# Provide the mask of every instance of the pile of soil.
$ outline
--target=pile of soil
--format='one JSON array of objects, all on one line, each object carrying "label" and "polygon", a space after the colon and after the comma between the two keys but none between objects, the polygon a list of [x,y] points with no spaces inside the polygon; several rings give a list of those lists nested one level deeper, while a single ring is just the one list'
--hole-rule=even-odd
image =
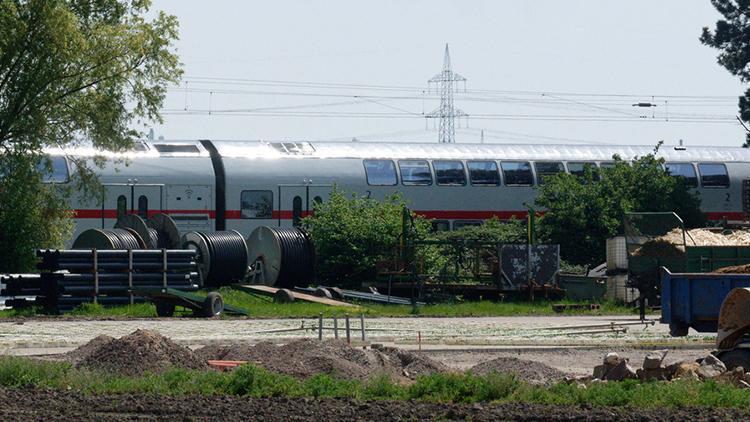
[{"label": "pile of soil", "polygon": [[750,274],[750,264],[746,264],[744,265],[732,266],[720,268],[714,271],[714,273],[733,274]]},{"label": "pile of soil", "polygon": [[237,360],[246,361],[265,368],[269,371],[286,374],[300,378],[306,378],[321,373],[329,373],[339,377],[351,379],[364,379],[381,373],[399,378],[413,379],[419,375],[447,371],[445,366],[419,354],[394,348],[380,347],[369,349],[354,348],[342,340],[328,340],[322,341],[303,339],[279,346],[268,342],[262,342],[255,345],[240,344],[229,346],[207,346],[195,351],[196,355],[206,360]]},{"label": "pile of soil", "polygon": [[564,378],[567,374],[557,369],[540,362],[524,360],[512,357],[500,357],[495,359],[481,363],[475,366],[470,370],[473,374],[484,375],[493,372],[501,374],[506,373],[510,373],[514,374],[520,379],[533,384],[547,384],[557,382]]},{"label": "pile of soil", "polygon": [[207,363],[186,347],[178,345],[168,338],[154,331],[140,329],[118,339],[107,338],[107,336],[100,336],[70,353],[70,359],[77,367],[112,372],[124,375],[135,376],[150,372],[154,373],[163,371],[171,367],[176,367],[188,369],[207,369]]}]

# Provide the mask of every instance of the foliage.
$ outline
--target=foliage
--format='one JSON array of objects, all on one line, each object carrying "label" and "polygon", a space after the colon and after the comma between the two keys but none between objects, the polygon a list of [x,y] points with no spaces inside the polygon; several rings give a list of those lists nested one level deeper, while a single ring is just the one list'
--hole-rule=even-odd
[{"label": "foliage", "polygon": [[57,184],[43,183],[41,174],[37,169],[37,161],[29,156],[15,153],[7,155],[0,155],[0,167],[5,175],[0,174],[0,273],[21,272],[34,271],[36,259],[32,250],[37,247],[62,247],[65,239],[72,228],[69,209],[64,199],[65,188]]},{"label": "foliage", "polygon": [[548,242],[561,244],[561,257],[573,265],[597,265],[605,260],[605,240],[621,232],[623,216],[628,212],[674,211],[683,219],[688,227],[701,226],[705,220],[700,210],[700,197],[686,186],[684,178],[670,176],[663,166],[664,160],[655,156],[658,146],[653,153],[637,158],[631,164],[615,155],[613,167],[599,169],[600,177],[599,181],[591,168],[587,169],[583,177],[563,173],[550,177],[541,187],[535,204],[547,209],[539,225],[540,234]]},{"label": "foliage", "polygon": [[[708,27],[704,27],[700,39],[703,44],[720,50],[717,60],[720,65],[724,67],[732,74],[739,77],[743,83],[750,83],[750,19],[750,1],[744,0],[711,0],[711,2],[723,18],[716,22],[716,26],[712,32]],[[750,87],[739,100],[740,118],[750,126]],[[750,129],[746,126],[748,131],[744,147],[750,147]]]},{"label": "foliage", "polygon": [[483,225],[473,226],[465,226],[453,231],[440,231],[432,234],[427,238],[437,240],[472,240],[485,242],[502,243],[525,243],[527,239],[526,227],[523,221],[514,218],[507,221],[503,221],[495,217],[484,221]]},{"label": "foliage", "polygon": [[[395,194],[387,197],[382,201],[355,194],[348,195],[334,186],[328,201],[314,204],[314,214],[303,219],[303,225],[310,235],[314,243],[317,257],[317,275],[322,282],[331,285],[355,287],[361,282],[374,279],[376,273],[376,264],[393,258],[397,251],[402,230],[402,214],[405,203],[401,195]],[[423,218],[412,215],[418,233],[425,234],[429,229],[429,223]]]},{"label": "foliage", "polygon": [[[3,172],[0,176],[0,216],[4,234],[0,240],[0,251],[16,251],[3,257],[2,271],[19,271],[27,269],[31,248],[55,246],[67,232],[61,221],[70,216],[62,203],[66,193],[57,187],[42,185],[42,176],[33,171],[50,148],[64,153],[66,147],[77,145],[91,146],[98,150],[122,151],[132,146],[132,139],[139,134],[131,125],[160,119],[159,111],[166,91],[166,84],[177,80],[180,74],[178,58],[170,50],[177,37],[177,22],[175,17],[157,13],[153,19],[146,19],[151,1],[102,0],[98,1],[70,0],[0,0],[0,162]],[[74,179],[80,188],[93,195],[97,185],[89,165],[83,158],[68,157],[76,171]],[[47,165],[40,173],[50,173]]]},{"label": "foliage", "polygon": [[528,384],[509,374],[438,373],[419,377],[411,385],[398,382],[386,376],[378,376],[365,381],[340,379],[331,374],[321,374],[302,380],[246,364],[231,372],[188,370],[174,368],[162,373],[131,377],[73,368],[69,363],[35,360],[8,356],[0,358],[0,386],[7,388],[46,388],[78,391],[86,393],[145,393],[161,395],[239,395],[253,397],[277,397],[356,398],[362,400],[415,400],[445,403],[508,402],[577,406],[584,405],[626,407],[669,407],[704,406],[709,408],[730,407],[745,409],[750,405],[750,396],[742,389],[729,384],[706,381],[677,380],[672,382],[639,382],[635,380],[593,384],[582,390],[576,383],[559,383],[549,386]]}]

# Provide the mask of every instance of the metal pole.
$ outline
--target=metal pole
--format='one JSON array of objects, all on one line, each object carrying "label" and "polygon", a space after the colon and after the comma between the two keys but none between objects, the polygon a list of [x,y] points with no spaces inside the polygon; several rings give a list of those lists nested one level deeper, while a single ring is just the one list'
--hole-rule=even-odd
[{"label": "metal pole", "polygon": [[98,253],[96,247],[91,251],[93,252],[94,272],[94,303],[97,304],[98,302],[99,286],[99,282],[98,259]]},{"label": "metal pole", "polygon": [[132,249],[128,249],[128,279],[129,295],[130,305],[134,305],[133,288],[133,253]]},{"label": "metal pole", "polygon": [[323,339],[323,314],[322,311],[319,315],[318,324],[318,339],[321,340]]},{"label": "metal pole", "polygon": [[334,333],[334,338],[337,339],[339,338],[338,331],[338,321],[336,316],[333,317]]},{"label": "metal pole", "polygon": [[365,327],[364,318],[364,314],[360,314],[360,322],[361,334],[361,338],[363,342],[366,341]]},{"label": "metal pole", "polygon": [[351,344],[351,340],[350,325],[349,317],[347,314],[345,317],[345,328],[346,334],[347,344]]},{"label": "metal pole", "polygon": [[164,288],[167,288],[167,251],[166,249],[162,249],[163,271],[162,273],[163,285]]}]

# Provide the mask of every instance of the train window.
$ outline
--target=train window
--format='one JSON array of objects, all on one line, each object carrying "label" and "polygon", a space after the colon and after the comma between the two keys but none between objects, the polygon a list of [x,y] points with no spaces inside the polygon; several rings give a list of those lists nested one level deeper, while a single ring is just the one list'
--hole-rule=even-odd
[{"label": "train window", "polygon": [[450,231],[450,222],[446,220],[433,220],[431,223],[432,227],[432,231],[435,232]]},{"label": "train window", "polygon": [[729,187],[729,178],[725,164],[717,163],[699,163],[698,166],[700,174],[702,187],[717,188],[724,188]]},{"label": "train window", "polygon": [[564,166],[562,162],[535,162],[534,164],[537,176],[537,183],[540,185],[544,183],[544,179],[556,175],[554,174],[563,173],[565,170]]},{"label": "train window", "polygon": [[500,183],[500,178],[498,170],[497,163],[493,161],[470,161],[466,164],[469,170],[470,180],[472,185],[483,186],[498,186]]},{"label": "train window", "polygon": [[66,158],[61,156],[51,156],[41,160],[38,166],[38,170],[42,175],[43,182],[48,183],[63,183],[68,181],[69,177],[69,171]]},{"label": "train window", "polygon": [[695,169],[691,163],[666,163],[665,167],[668,173],[673,176],[677,177],[681,177],[685,179],[685,182],[688,187],[698,187],[698,180],[697,175]]},{"label": "train window", "polygon": [[501,162],[501,166],[506,185],[511,186],[529,186],[533,185],[533,176],[529,162]]},{"label": "train window", "polygon": [[241,217],[247,219],[268,219],[272,218],[273,200],[273,193],[269,190],[246,190],[241,192]]},{"label": "train window", "polygon": [[476,226],[480,226],[482,225],[482,221],[476,220],[459,220],[453,222],[453,228],[454,230],[458,230],[464,227]]},{"label": "train window", "polygon": [[602,162],[598,165],[602,168],[613,168],[615,165],[615,163],[613,162]]},{"label": "train window", "polygon": [[116,216],[118,220],[126,216],[127,210],[127,199],[124,195],[120,195],[119,197],[118,195],[117,201]]},{"label": "train window", "polygon": [[364,164],[368,185],[381,186],[392,186],[397,184],[397,178],[395,164],[390,160],[364,160]]},{"label": "train window", "polygon": [[302,200],[300,196],[295,196],[293,199],[292,212],[292,216],[293,224],[295,227],[300,225],[302,216]]},{"label": "train window", "polygon": [[423,160],[400,160],[398,164],[401,174],[402,185],[432,185],[432,177],[428,162]]},{"label": "train window", "polygon": [[594,181],[599,181],[599,174],[598,169],[596,163],[592,162],[568,162],[567,164],[568,170],[570,174],[583,179],[587,168],[590,168],[592,172],[592,176]]},{"label": "train window", "polygon": [[148,199],[145,195],[141,195],[138,199],[138,214],[140,217],[145,219],[148,218]]},{"label": "train window", "polygon": [[460,161],[434,161],[433,166],[435,170],[436,180],[437,185],[462,186],[466,184],[466,178],[462,162]]}]

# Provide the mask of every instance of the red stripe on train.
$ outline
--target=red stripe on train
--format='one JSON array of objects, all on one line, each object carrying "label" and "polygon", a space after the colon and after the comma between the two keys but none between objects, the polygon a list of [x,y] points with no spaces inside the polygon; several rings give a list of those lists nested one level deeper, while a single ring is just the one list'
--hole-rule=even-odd
[{"label": "red stripe on train", "polygon": [[[502,219],[518,218],[522,219],[526,217],[527,211],[522,210],[514,211],[501,211],[423,210],[418,210],[414,212],[430,219],[467,220],[481,220],[496,217]],[[84,219],[98,219],[102,218],[117,219],[117,211],[113,209],[104,210],[98,209],[78,209],[74,211],[75,218]],[[718,221],[722,220],[743,221],[747,219],[745,213],[739,212],[706,212],[707,220]],[[216,214],[214,210],[170,210],[160,211],[150,210],[149,216],[162,212],[169,214],[189,214],[204,215],[208,214],[209,218],[215,218]],[[293,216],[292,210],[274,210],[271,219],[291,220]],[[242,214],[240,210],[226,210],[225,215],[226,219],[242,219]],[[312,213],[303,212],[303,217]]]}]

